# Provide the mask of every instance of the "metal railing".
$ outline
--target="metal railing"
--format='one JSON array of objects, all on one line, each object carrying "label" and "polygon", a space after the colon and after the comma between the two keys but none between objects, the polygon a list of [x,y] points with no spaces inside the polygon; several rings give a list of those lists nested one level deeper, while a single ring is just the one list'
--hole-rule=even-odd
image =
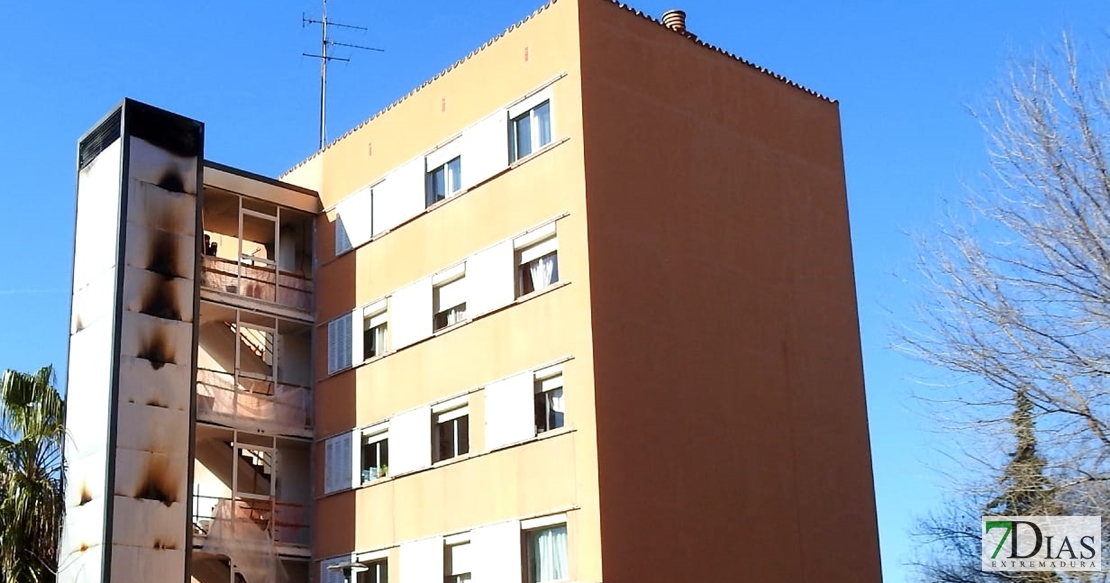
[{"label": "metal railing", "polygon": [[306,509],[304,505],[267,499],[232,498],[194,494],[194,511],[192,519],[195,537],[207,537],[211,534],[233,533],[247,524],[252,524],[261,531],[265,533],[277,544],[296,546],[308,546],[311,541]]},{"label": "metal railing", "polygon": [[301,433],[311,428],[310,393],[309,388],[250,379],[250,390],[237,384],[233,374],[200,369],[197,373],[197,416],[199,420],[241,427],[249,427],[269,431],[293,433]]},{"label": "metal railing", "polygon": [[252,265],[205,254],[203,258],[201,281],[201,287],[244,296],[304,311],[311,311],[313,286],[311,280],[295,273],[278,270],[275,266],[266,266]]}]

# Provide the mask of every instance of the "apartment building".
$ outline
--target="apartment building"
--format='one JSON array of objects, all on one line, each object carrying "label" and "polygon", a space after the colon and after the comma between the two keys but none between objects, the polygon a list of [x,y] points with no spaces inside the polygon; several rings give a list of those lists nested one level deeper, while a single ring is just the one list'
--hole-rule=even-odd
[{"label": "apartment building", "polygon": [[203,123],[128,100],[81,139],[70,363],[67,515],[61,555],[62,581],[341,582],[613,583],[688,580],[879,581],[878,547],[837,103],[697,39],[678,11],[656,19],[610,0],[555,0],[280,177],[268,178],[203,160]]}]

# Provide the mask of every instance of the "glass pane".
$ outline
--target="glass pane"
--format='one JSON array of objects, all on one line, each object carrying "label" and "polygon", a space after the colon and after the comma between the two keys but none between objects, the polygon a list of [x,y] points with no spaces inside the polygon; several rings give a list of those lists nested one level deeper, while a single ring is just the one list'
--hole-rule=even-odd
[{"label": "glass pane", "polygon": [[559,388],[547,392],[548,420],[548,429],[554,429],[562,427],[564,423],[563,389]]},{"label": "glass pane", "polygon": [[568,574],[566,542],[566,526],[560,526],[546,529],[529,533],[529,553],[530,581],[537,583],[566,579]]},{"label": "glass pane", "polygon": [[513,139],[514,152],[513,161],[524,157],[531,153],[532,149],[531,121],[529,112],[517,118],[512,121],[514,141]]},{"label": "glass pane", "polygon": [[537,392],[534,397],[534,422],[537,434],[548,430],[547,423],[547,401],[546,394],[542,392]]},{"label": "glass pane", "polygon": [[453,451],[454,447],[453,438],[453,422],[449,421],[437,425],[437,461],[441,461],[453,457]]},{"label": "glass pane", "polygon": [[544,102],[533,110],[535,118],[536,129],[538,134],[537,148],[542,147],[551,142],[550,102]]},{"label": "glass pane", "polygon": [[464,416],[456,420],[457,442],[457,455],[462,455],[468,453],[469,449],[469,427],[468,416]]},{"label": "glass pane", "polygon": [[461,158],[458,157],[447,163],[447,167],[449,176],[449,188],[448,192],[453,193],[461,190]]},{"label": "glass pane", "polygon": [[429,204],[432,204],[444,198],[446,193],[445,170],[443,166],[432,171],[429,176]]}]

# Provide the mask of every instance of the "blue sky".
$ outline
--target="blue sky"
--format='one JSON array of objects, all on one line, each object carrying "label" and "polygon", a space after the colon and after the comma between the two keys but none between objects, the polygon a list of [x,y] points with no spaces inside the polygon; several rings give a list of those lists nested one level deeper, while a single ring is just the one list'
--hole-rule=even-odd
[{"label": "blue sky", "polygon": [[[903,561],[913,552],[906,531],[916,517],[937,505],[945,483],[940,470],[953,469],[954,435],[939,430],[912,397],[930,371],[890,350],[892,326],[907,321],[916,292],[910,270],[915,251],[907,232],[929,234],[942,213],[941,197],[955,197],[987,167],[983,136],[964,106],[983,100],[1011,57],[1023,58],[1056,41],[1067,28],[1081,41],[1105,47],[1110,28],[1110,4],[1104,1],[936,0],[925,2],[783,0],[776,2],[638,0],[633,6],[654,15],[675,7],[688,11],[688,27],[699,37],[840,101],[885,581],[904,581]],[[42,0],[5,3],[5,28],[0,37],[0,168],[5,226],[0,233],[0,305],[0,366],[30,370],[51,362],[64,369],[72,246],[76,138],[126,95],[205,121],[209,159],[274,176],[312,153],[316,145],[318,63],[300,54],[317,51],[318,29],[301,27],[301,14],[319,15],[317,0],[195,0],[187,4],[123,0],[92,2]],[[331,17],[371,29],[341,33],[339,41],[383,47],[386,53],[341,53],[356,60],[331,68],[329,136],[336,137],[538,7],[541,0],[484,0],[480,2],[331,0]]]}]

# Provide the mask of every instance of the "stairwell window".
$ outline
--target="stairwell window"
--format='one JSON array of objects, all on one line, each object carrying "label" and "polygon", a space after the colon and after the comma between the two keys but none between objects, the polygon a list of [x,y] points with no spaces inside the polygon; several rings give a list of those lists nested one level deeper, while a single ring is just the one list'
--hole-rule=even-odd
[{"label": "stairwell window", "polygon": [[563,378],[561,365],[536,372],[536,378],[534,386],[534,413],[535,425],[537,434],[564,427],[565,405],[563,393]]},{"label": "stairwell window", "polygon": [[556,237],[552,236],[543,240],[518,249],[517,254],[517,298],[546,288],[559,281],[557,242]]},{"label": "stairwell window", "polygon": [[456,157],[442,165],[428,170],[427,174],[426,197],[426,207],[430,207],[436,203],[460,191],[462,183],[461,174],[461,157]]},{"label": "stairwell window", "polygon": [[433,277],[433,330],[439,330],[453,325],[463,321],[466,317],[465,266],[461,265]]},{"label": "stairwell window", "polygon": [[567,552],[567,531],[565,523],[553,526],[533,529],[524,532],[525,552],[525,559],[527,567],[527,583],[544,583],[569,580],[569,572]]},{"label": "stairwell window", "polygon": [[467,405],[457,406],[455,401],[432,408],[435,415],[435,424],[433,430],[433,443],[435,447],[435,463],[469,453],[469,411]]},{"label": "stairwell window", "polygon": [[550,111],[550,100],[539,104],[511,120],[510,129],[511,133],[510,140],[511,147],[510,160],[514,162],[529,155],[550,143],[552,137]]},{"label": "stairwell window", "polygon": [[369,307],[364,310],[363,329],[363,359],[366,360],[380,356],[388,351],[387,340],[388,325],[387,318],[386,302],[382,301],[375,305]]},{"label": "stairwell window", "polygon": [[361,483],[366,484],[387,476],[389,459],[389,447],[388,432],[385,426],[363,430],[361,448]]}]

